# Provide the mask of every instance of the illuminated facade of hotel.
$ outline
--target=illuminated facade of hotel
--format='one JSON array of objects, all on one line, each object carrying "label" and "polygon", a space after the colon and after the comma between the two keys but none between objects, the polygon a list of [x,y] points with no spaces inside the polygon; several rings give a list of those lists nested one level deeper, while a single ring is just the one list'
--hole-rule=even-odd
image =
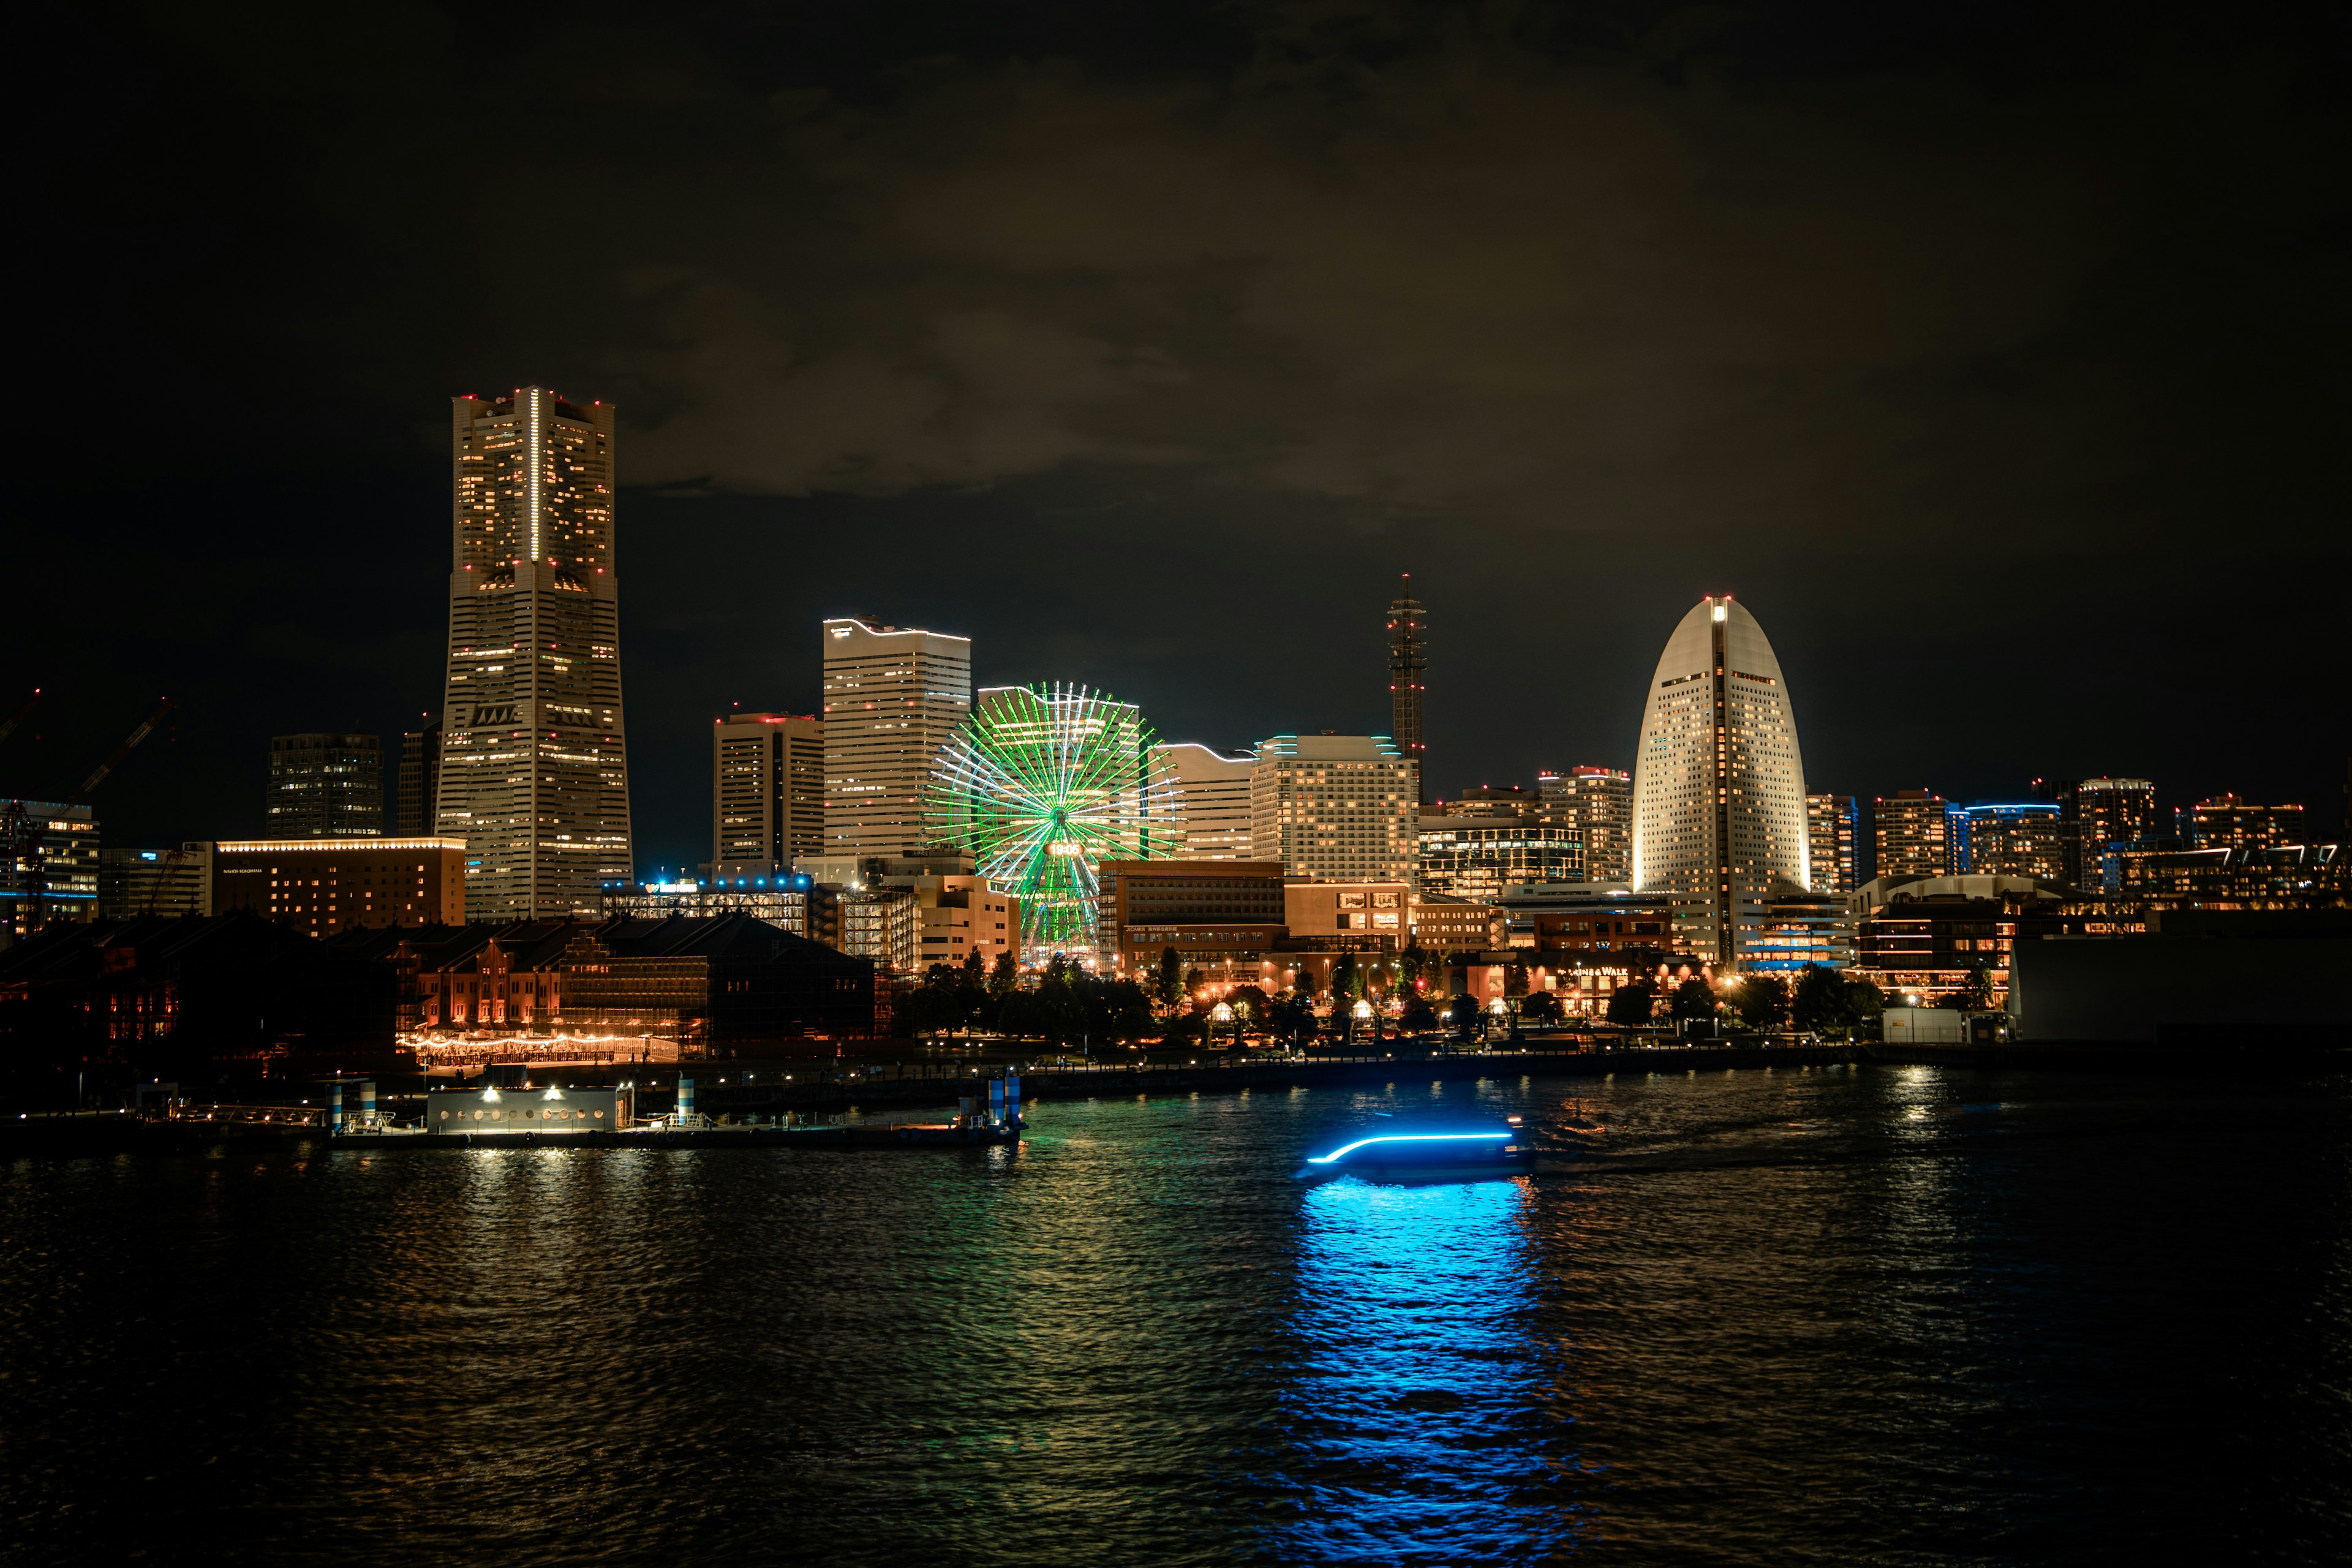
[{"label": "illuminated facade of hotel", "polygon": [[1413,882],[1417,866],[1418,766],[1387,736],[1279,735],[1260,742],[1252,783],[1252,859],[1281,861],[1288,875],[1318,880]]},{"label": "illuminated facade of hotel", "polygon": [[1716,964],[1732,963],[1761,937],[1765,900],[1784,889],[1810,887],[1807,812],[1798,735],[1785,678],[1766,636],[1750,612],[1727,595],[1704,599],[1685,615],[1670,638],[1653,676],[1638,739],[1633,793],[1633,883],[1637,891],[1673,893],[1682,909],[1677,929],[1695,952]]},{"label": "illuminated facade of hotel", "polygon": [[926,839],[920,798],[936,756],[971,710],[971,641],[964,637],[838,617],[823,622],[824,848],[820,879],[846,884],[856,879],[854,863],[865,858],[919,856]]},{"label": "illuminated facade of hotel", "polygon": [[1155,752],[1165,759],[1174,778],[1181,824],[1181,858],[1187,859],[1247,859],[1251,853],[1251,782],[1257,765],[1255,756],[1229,757],[1197,743],[1172,743],[1154,747]]},{"label": "illuminated facade of hotel", "polygon": [[466,910],[469,919],[503,921],[594,914],[604,888],[630,877],[632,839],[617,627],[613,405],[575,405],[545,388],[528,387],[502,398],[452,399],[453,544],[449,649],[436,818],[437,837],[463,839],[467,847]]}]

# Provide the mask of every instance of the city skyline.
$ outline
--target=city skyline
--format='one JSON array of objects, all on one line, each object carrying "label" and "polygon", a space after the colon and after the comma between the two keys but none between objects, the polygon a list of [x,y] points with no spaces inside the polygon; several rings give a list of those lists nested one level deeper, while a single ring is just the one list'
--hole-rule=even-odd
[{"label": "city skyline", "polygon": [[[2231,615],[2211,591],[2212,546],[2332,582],[2352,549],[2325,458],[2337,423],[2323,208],[2334,147],[2297,96],[2322,52],[2289,20],[2238,17],[2197,55],[2217,86],[2181,132],[2170,57],[2127,28],[1909,14],[1849,18],[1840,48],[1786,16],[1556,35],[1505,16],[1452,29],[1342,15],[1307,37],[1265,14],[1224,12],[1179,42],[1125,19],[925,41],[954,79],[903,72],[911,43],[819,29],[780,54],[698,15],[648,18],[642,49],[600,33],[564,66],[529,31],[470,66],[372,47],[346,16],[266,42],[285,69],[251,77],[238,22],[194,40],[137,19],[74,43],[121,135],[48,149],[34,198],[45,311],[27,329],[36,404],[17,568],[37,582],[84,581],[91,537],[108,542],[110,636],[86,637],[76,594],[36,595],[0,677],[50,697],[7,757],[16,790],[58,796],[166,689],[181,710],[107,788],[108,831],[145,845],[261,831],[259,746],[270,733],[410,731],[436,700],[445,630],[433,542],[446,482],[437,402],[464,388],[539,383],[620,403],[632,607],[627,659],[640,862],[698,862],[705,724],[727,710],[813,712],[822,695],[787,628],[848,613],[972,636],[981,683],[1074,676],[1138,700],[1168,735],[1235,752],[1275,732],[1391,729],[1378,611],[1404,571],[1432,616],[1427,731],[1433,794],[1585,762],[1622,767],[1654,623],[1703,593],[1729,590],[1764,614],[1806,701],[1810,781],[1839,794],[2016,799],[2032,777],[2152,777],[2171,806],[2231,791],[2336,820],[2347,723],[2273,675],[2332,661],[2329,614]],[[449,116],[495,123],[523,106],[551,133],[509,149],[518,177],[560,190],[589,178],[614,221],[583,227],[559,205],[480,210],[440,168]],[[130,449],[80,416],[129,384],[174,406]],[[389,117],[341,121],[286,84],[355,69]],[[761,127],[723,166],[680,143],[671,89],[719,125]],[[564,256],[551,280],[453,276],[457,253]],[[1459,213],[1434,203],[1455,165],[1493,170]],[[849,181],[836,156],[853,122],[879,160]],[[377,167],[380,202],[354,209],[340,168]],[[1076,562],[1108,593],[1042,595]],[[166,170],[131,151],[165,140],[190,152]],[[1458,80],[1510,84],[1440,113]]]}]

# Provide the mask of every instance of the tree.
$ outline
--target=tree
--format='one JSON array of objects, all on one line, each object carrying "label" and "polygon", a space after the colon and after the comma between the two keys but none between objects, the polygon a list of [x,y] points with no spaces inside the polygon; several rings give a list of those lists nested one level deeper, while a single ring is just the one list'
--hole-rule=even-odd
[{"label": "tree", "polygon": [[1153,999],[1164,1012],[1171,1014],[1184,998],[1185,987],[1181,955],[1173,944],[1163,947],[1153,980]]},{"label": "tree", "polygon": [[1843,983],[1842,998],[1845,1023],[1850,1030],[1866,1028],[1874,1031],[1880,1023],[1885,1005],[1885,994],[1874,983],[1856,977],[1847,977]]},{"label": "tree", "polygon": [[1550,991],[1538,991],[1528,995],[1519,1010],[1523,1017],[1547,1023],[1557,1023],[1562,1016],[1563,1009],[1558,997]]},{"label": "tree", "polygon": [[1234,988],[1224,998],[1239,1022],[1265,1025],[1271,1020],[1273,1005],[1264,990],[1257,985],[1245,984]]},{"label": "tree", "polygon": [[1292,990],[1276,1004],[1275,1017],[1278,1029],[1295,1044],[1312,1032],[1315,1022],[1312,994],[1302,987]]},{"label": "tree", "polygon": [[1437,1013],[1426,997],[1416,991],[1408,995],[1402,1012],[1400,1025],[1402,1030],[1411,1033],[1424,1033],[1436,1029],[1440,1023]]},{"label": "tree", "polygon": [[1637,1026],[1648,1024],[1654,1013],[1657,995],[1657,987],[1648,978],[1637,977],[1617,987],[1610,997],[1606,1009],[1607,1021],[1625,1026]]},{"label": "tree", "polygon": [[1824,965],[1808,964],[1799,977],[1791,1002],[1791,1014],[1798,1027],[1822,1033],[1846,1026],[1849,1022],[1844,994],[1846,983],[1837,970]]},{"label": "tree", "polygon": [[1329,989],[1335,1006],[1339,1007],[1361,994],[1362,984],[1355,955],[1351,951],[1340,954],[1332,970]]},{"label": "tree", "polygon": [[1416,942],[1407,946],[1400,954],[1397,963],[1398,980],[1402,988],[1411,992],[1420,989],[1423,982],[1432,977],[1435,966],[1430,954]]},{"label": "tree", "polygon": [[1762,1031],[1770,1031],[1781,1027],[1789,1019],[1791,1004],[1790,989],[1777,975],[1753,974],[1743,979],[1737,993],[1735,1004],[1740,1017],[1750,1027]]},{"label": "tree", "polygon": [[987,985],[990,994],[1000,1001],[1018,990],[1019,964],[1013,952],[1009,948],[999,955],[989,972]]},{"label": "tree", "polygon": [[1674,990],[1671,999],[1672,1015],[1676,1020],[1710,1019],[1715,1016],[1717,1004],[1714,990],[1704,978],[1694,976],[1682,981]]},{"label": "tree", "polygon": [[1971,969],[1960,991],[1950,1000],[1952,1005],[1968,1012],[1990,1012],[1995,1005],[1993,983],[1989,966],[1979,963]]},{"label": "tree", "polygon": [[1476,999],[1465,993],[1454,997],[1448,1010],[1448,1021],[1465,1037],[1477,1027],[1481,1011]]}]

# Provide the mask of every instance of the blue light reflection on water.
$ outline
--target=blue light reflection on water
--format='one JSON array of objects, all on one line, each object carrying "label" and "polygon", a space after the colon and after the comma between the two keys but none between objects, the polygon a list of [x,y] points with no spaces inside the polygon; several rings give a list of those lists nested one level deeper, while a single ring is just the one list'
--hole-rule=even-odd
[{"label": "blue light reflection on water", "polygon": [[1572,1543],[1574,1523],[1549,1479],[1566,1463],[1567,1415],[1558,1408],[1549,1354],[1534,1333],[1538,1269],[1525,1213],[1531,1189],[1521,1180],[1402,1185],[1345,1178],[1309,1189],[1302,1199],[1296,1318],[1298,1361],[1284,1399],[1293,1450],[1285,1460],[1298,1521],[1278,1529],[1272,1547],[1285,1561],[1436,1563],[1534,1561]]}]

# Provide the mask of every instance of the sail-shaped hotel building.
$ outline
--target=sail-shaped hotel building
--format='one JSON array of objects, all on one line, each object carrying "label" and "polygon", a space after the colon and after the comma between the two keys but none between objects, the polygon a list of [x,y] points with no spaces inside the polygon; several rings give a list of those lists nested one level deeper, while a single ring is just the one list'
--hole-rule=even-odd
[{"label": "sail-shaped hotel building", "polygon": [[1727,595],[1705,598],[1685,615],[1669,639],[1647,693],[1634,770],[1632,855],[1634,889],[1675,894],[1677,931],[1696,953],[1720,966],[1731,966],[1759,944],[1767,898],[1810,886],[1805,789],[1797,731],[1785,678],[1761,626],[1745,607]]}]

